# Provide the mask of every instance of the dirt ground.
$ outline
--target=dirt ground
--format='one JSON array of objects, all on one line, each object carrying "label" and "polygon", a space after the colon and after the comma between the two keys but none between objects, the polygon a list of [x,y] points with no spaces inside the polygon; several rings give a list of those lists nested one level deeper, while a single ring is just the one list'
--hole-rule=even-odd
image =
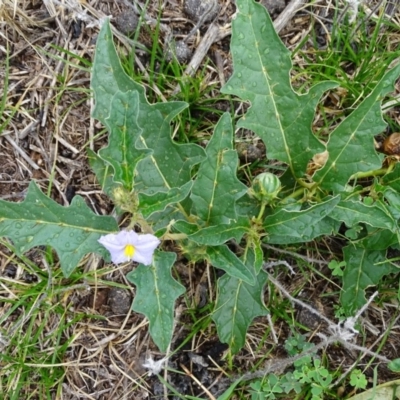
[{"label": "dirt ground", "polygon": [[[45,193],[52,180],[51,198],[67,206],[74,195],[80,194],[98,214],[109,214],[114,207],[102,193],[88,164],[86,148],[97,150],[105,144],[104,127],[90,117],[94,102],[90,94],[90,64],[93,60],[97,34],[102,20],[110,15],[120,50],[124,53],[132,44],[136,18],[143,8],[141,1],[133,5],[127,0],[47,0],[0,0],[0,98],[6,90],[7,107],[0,120],[3,131],[0,137],[0,199],[19,202],[24,198],[29,182],[34,179]],[[129,311],[134,291],[106,285],[104,281],[129,285],[125,278],[129,266],[101,277],[101,282],[92,285],[90,293],[82,289],[72,291],[62,300],[76,310],[95,316],[99,319],[81,320],[66,330],[64,341],[74,338],[65,358],[66,372],[63,385],[63,400],[82,399],[132,399],[179,398],[172,394],[165,398],[166,383],[144,374],[143,361],[150,356],[157,360],[161,357],[148,335],[146,320],[142,316]],[[231,72],[229,49],[229,25],[236,8],[232,0],[198,1],[164,0],[159,2],[151,0],[144,16],[148,29],[155,29],[155,22],[161,14],[160,45],[165,49],[172,37],[181,42],[190,35],[180,53],[182,64],[189,63],[212,24],[227,30],[210,45],[198,66],[207,69],[206,79],[216,92]],[[219,342],[214,329],[207,328],[191,338],[190,318],[183,312],[183,301],[176,310],[181,315],[171,348],[184,344],[169,362],[169,367],[179,372],[162,373],[166,381],[181,395],[217,398],[237,377],[227,373],[226,346]],[[234,360],[236,374],[245,373],[257,362],[262,360],[272,346],[272,338],[261,339],[269,326],[266,318],[257,318],[249,331],[249,342]],[[321,297],[321,293],[334,292],[339,289],[314,275],[313,279],[281,277],[281,282],[294,291],[301,286],[304,300],[320,308],[328,317],[333,317],[332,299]],[[331,2],[320,1],[313,7],[305,7],[287,21],[279,34],[289,48],[294,48],[310,31],[310,13],[326,18],[326,8]],[[197,265],[188,274],[184,259],[176,265],[192,295],[203,308],[202,296],[209,290],[206,266]],[[365,346],[373,345],[379,338],[392,314],[391,308],[372,308],[366,320]],[[0,275],[24,284],[38,278],[7,262],[8,249],[2,248],[3,258],[0,262]],[[358,354],[351,354],[335,345],[324,351],[332,366],[350,367],[357,360]],[[145,74],[150,60],[145,50],[152,44],[147,30],[138,37],[136,70]],[[400,337],[394,326],[381,352],[392,359],[400,356]],[[295,318],[312,330],[323,330],[322,323],[300,309]],[[290,1],[264,1],[274,19],[281,16]],[[277,319],[280,344],[284,342],[290,331]],[[265,149],[261,145],[238,151],[247,154],[255,150],[255,157],[262,157]],[[386,381],[395,377],[384,367],[380,367],[379,380]],[[279,345],[270,357],[285,357],[285,351]],[[5,62],[8,51],[9,57],[8,89],[4,85],[6,73]],[[211,13],[199,23],[204,7],[209,7]],[[326,42],[326,34],[321,30],[319,39],[322,48]],[[0,300],[0,319],[6,310],[6,304]],[[13,324],[12,318],[0,327],[6,330]],[[294,265],[299,261],[288,254],[286,260]],[[321,256],[319,268],[326,270],[326,261]],[[38,254],[32,250],[28,255],[34,261]],[[372,366],[365,372],[370,376],[374,375]],[[320,253],[316,249],[310,249],[313,255]],[[280,254],[270,249],[271,256]],[[394,15],[396,8],[388,10]],[[89,262],[85,268],[93,268]]]}]

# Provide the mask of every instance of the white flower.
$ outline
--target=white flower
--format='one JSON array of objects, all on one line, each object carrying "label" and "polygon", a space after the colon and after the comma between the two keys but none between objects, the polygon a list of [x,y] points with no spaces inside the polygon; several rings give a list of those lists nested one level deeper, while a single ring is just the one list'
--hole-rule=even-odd
[{"label": "white flower", "polygon": [[129,261],[135,261],[147,265],[151,265],[154,251],[160,243],[160,240],[155,236],[151,234],[138,234],[133,231],[127,231],[123,230],[116,234],[109,234],[101,237],[98,241],[100,243],[110,252],[112,262],[118,264]]}]

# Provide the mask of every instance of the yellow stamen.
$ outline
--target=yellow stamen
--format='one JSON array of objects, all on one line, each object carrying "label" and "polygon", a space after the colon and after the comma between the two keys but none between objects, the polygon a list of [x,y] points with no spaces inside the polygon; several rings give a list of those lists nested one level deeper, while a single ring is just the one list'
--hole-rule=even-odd
[{"label": "yellow stamen", "polygon": [[135,251],[135,247],[133,245],[129,244],[125,246],[124,253],[127,258],[132,259],[134,255]]}]

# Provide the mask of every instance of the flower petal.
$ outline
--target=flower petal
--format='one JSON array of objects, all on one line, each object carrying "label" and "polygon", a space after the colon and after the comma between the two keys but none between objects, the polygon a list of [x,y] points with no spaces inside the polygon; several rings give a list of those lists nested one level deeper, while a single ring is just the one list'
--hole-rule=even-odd
[{"label": "flower petal", "polygon": [[111,256],[111,261],[115,264],[120,264],[126,262],[131,261],[131,259],[125,255],[124,251],[120,252],[118,252],[114,253],[114,254],[110,252]]},{"label": "flower petal", "polygon": [[101,244],[110,252],[112,262],[117,264],[128,261],[128,260],[124,253],[125,245],[121,239],[119,234],[109,234],[107,235],[99,237],[101,238],[97,241]]},{"label": "flower petal", "polygon": [[135,246],[135,253],[133,257],[133,260],[146,265],[151,265],[154,251],[160,243],[159,239],[153,235],[149,234],[144,235],[140,235],[138,241]]},{"label": "flower petal", "polygon": [[132,245],[135,249],[135,251],[132,260],[141,263],[145,265],[151,265],[154,251],[160,243],[159,239],[155,236],[150,234],[138,234],[134,231],[129,231],[123,230],[116,234],[110,234],[102,236],[97,240],[110,252],[112,263],[118,264],[129,261],[131,260],[125,253],[125,247],[128,245]]},{"label": "flower petal", "polygon": [[119,240],[123,241],[126,244],[130,244],[135,246],[136,248],[136,245],[142,235],[137,234],[134,230],[126,231],[124,230],[120,232],[120,236]]}]

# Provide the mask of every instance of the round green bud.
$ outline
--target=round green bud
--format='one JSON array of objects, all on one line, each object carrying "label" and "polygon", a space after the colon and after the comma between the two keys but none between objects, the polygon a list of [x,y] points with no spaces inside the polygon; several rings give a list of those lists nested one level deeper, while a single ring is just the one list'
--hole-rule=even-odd
[{"label": "round green bud", "polygon": [[128,211],[132,213],[136,211],[136,202],[135,200],[136,198],[134,193],[131,193],[126,189],[121,186],[119,186],[113,189],[112,198],[116,206],[126,211]]},{"label": "round green bud", "polygon": [[281,183],[278,177],[273,174],[268,172],[264,172],[256,176],[253,181],[252,185],[252,189],[251,191],[253,196],[260,201],[268,203],[277,197],[281,189]]},{"label": "round green bud", "polygon": [[129,193],[122,187],[121,186],[117,186],[117,187],[113,189],[113,199],[115,203],[119,206],[125,203],[129,197]]}]

